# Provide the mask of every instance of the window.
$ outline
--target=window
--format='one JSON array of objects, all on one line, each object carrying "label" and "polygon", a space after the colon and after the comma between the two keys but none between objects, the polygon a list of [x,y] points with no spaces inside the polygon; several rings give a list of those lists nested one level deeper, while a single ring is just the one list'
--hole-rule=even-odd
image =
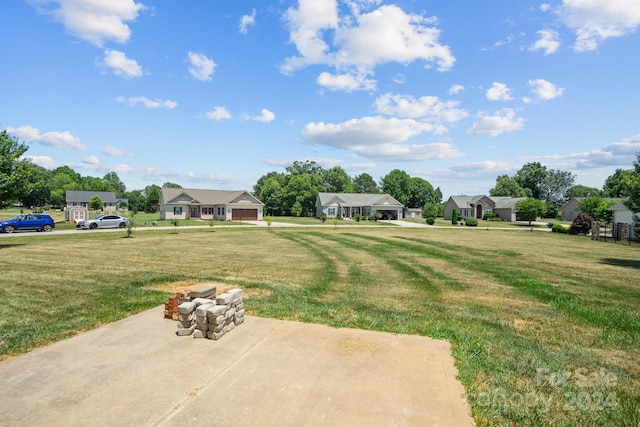
[{"label": "window", "polygon": [[328,215],[331,216],[335,216],[335,214],[336,212],[334,207],[330,207],[329,209],[328,207]]},{"label": "window", "polygon": [[212,207],[203,207],[202,210],[202,215],[213,215],[214,213],[214,208]]},{"label": "window", "polygon": [[173,210],[174,215],[182,215],[182,207],[174,207]]}]

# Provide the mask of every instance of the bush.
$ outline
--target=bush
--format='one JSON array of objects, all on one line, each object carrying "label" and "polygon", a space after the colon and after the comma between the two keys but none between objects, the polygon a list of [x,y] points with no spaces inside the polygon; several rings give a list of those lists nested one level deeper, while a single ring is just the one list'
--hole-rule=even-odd
[{"label": "bush", "polygon": [[466,218],[465,219],[465,224],[466,226],[475,227],[478,225],[478,221],[476,218],[472,217],[468,217]]},{"label": "bush", "polygon": [[363,217],[359,214],[356,214],[354,217],[354,218],[356,222],[360,222],[362,218]]},{"label": "bush", "polygon": [[430,225],[434,225],[435,221],[435,218],[433,217],[427,217],[426,219],[426,223]]},{"label": "bush", "polygon": [[457,225],[457,224],[460,219],[460,215],[458,211],[459,210],[453,209],[452,213],[451,222],[452,224]]},{"label": "bush", "polygon": [[371,214],[370,219],[370,220],[377,221],[381,218],[382,214],[378,211],[375,211]]},{"label": "bush", "polygon": [[[591,230],[592,222],[595,221],[594,218],[585,213],[579,213],[573,221],[571,227],[573,229],[577,232],[575,234],[587,234]],[[571,230],[570,231],[570,234],[573,234]]]},{"label": "bush", "polygon": [[561,224],[554,224],[551,228],[552,233],[553,232],[560,233],[566,233],[569,231]]},{"label": "bush", "polygon": [[499,218],[497,214],[492,212],[485,212],[484,217],[483,215],[483,220],[494,220],[495,218]]},{"label": "bush", "polygon": [[321,222],[324,223],[326,222],[327,216],[325,213],[322,213],[320,217]]}]

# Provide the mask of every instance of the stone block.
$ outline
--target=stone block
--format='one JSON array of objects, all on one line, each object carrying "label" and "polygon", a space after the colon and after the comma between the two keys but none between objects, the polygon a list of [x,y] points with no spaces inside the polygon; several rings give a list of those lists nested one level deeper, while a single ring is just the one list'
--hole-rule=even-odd
[{"label": "stone block", "polygon": [[227,319],[230,318],[234,316],[236,311],[235,308],[230,308],[230,309],[226,311],[224,315],[226,320]]},{"label": "stone block", "polygon": [[240,317],[236,317],[234,323],[237,326],[243,323],[244,321],[244,316]]},{"label": "stone block", "polygon": [[206,319],[203,321],[196,321],[195,326],[196,324],[196,329],[198,329],[206,331],[208,328],[208,324],[206,320]]},{"label": "stone block", "polygon": [[179,336],[186,336],[190,335],[194,332],[195,328],[195,325],[193,325],[189,328],[187,328],[177,329],[179,330],[175,333]]},{"label": "stone block", "polygon": [[195,298],[192,300],[195,304],[196,302],[196,307],[197,307],[203,304],[213,303],[216,302],[212,299],[208,298]]},{"label": "stone block", "polygon": [[232,295],[228,293],[225,293],[218,295],[216,299],[216,303],[220,305],[226,305],[230,304],[233,299]]},{"label": "stone block", "polygon": [[182,321],[178,320],[177,322],[177,326],[179,329],[182,328],[189,328],[193,325],[196,324],[192,321]]},{"label": "stone block", "polygon": [[191,321],[195,319],[195,315],[192,311],[192,313],[180,314],[178,316],[178,320],[181,321]]},{"label": "stone block", "polygon": [[245,312],[243,311],[245,310],[237,310],[235,316],[238,317],[243,317]]},{"label": "stone block", "polygon": [[193,337],[196,338],[207,338],[207,331],[203,331],[196,328],[193,333]]},{"label": "stone block", "polygon": [[210,302],[206,303],[203,303],[196,307],[195,314],[198,316],[202,316],[206,317],[207,313],[207,310],[211,307],[215,305],[215,301],[210,300],[206,300]]},{"label": "stone block", "polygon": [[224,314],[227,310],[227,307],[223,305],[216,305],[209,307],[207,310],[207,317],[210,319],[214,319],[219,316]]},{"label": "stone block", "polygon": [[185,302],[181,303],[178,307],[179,314],[186,314],[191,313],[195,310],[196,306],[195,302],[190,301],[189,302]]},{"label": "stone block", "polygon": [[216,332],[208,331],[207,333],[207,337],[210,339],[217,340],[221,338],[224,334],[225,333],[220,332]]},{"label": "stone block", "polygon": [[211,284],[204,284],[195,289],[191,290],[191,297],[198,298],[208,298],[215,295],[217,289],[215,285]]},{"label": "stone block", "polygon": [[241,298],[243,297],[243,293],[242,289],[238,288],[235,288],[228,291],[227,292],[227,293],[232,295],[233,299]]},{"label": "stone block", "polygon": [[224,324],[215,324],[217,325],[208,324],[208,331],[216,332],[220,332],[223,331],[223,330],[226,325]]}]

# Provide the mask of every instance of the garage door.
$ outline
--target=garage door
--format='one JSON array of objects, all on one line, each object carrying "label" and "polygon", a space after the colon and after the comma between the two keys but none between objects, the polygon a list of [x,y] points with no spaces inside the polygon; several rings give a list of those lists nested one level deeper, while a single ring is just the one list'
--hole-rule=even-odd
[{"label": "garage door", "polygon": [[258,210],[256,209],[232,209],[232,220],[258,220]]}]

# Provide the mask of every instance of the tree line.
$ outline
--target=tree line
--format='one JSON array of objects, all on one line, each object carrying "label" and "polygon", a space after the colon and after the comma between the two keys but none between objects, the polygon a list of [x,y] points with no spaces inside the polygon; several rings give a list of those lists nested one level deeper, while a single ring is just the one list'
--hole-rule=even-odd
[{"label": "tree line", "polygon": [[[351,178],[344,169],[338,166],[326,169],[313,161],[295,161],[282,172],[271,171],[260,177],[253,188],[253,194],[265,204],[265,215],[315,216],[315,202],[319,192],[369,193],[385,193],[391,195],[407,208],[421,208],[425,217],[442,216],[442,191],[423,178],[411,176],[404,171],[395,168],[377,182],[366,172]],[[66,190],[112,192],[120,199],[127,199],[129,209],[135,212],[158,212],[162,187],[182,188],[179,184],[166,182],[161,186],[151,184],[140,190],[127,191],[126,187],[115,172],[110,172],[101,178],[81,175],[65,165],[51,170],[34,164],[22,157],[29,148],[3,130],[0,134],[0,207],[7,207],[17,203],[29,207],[51,206],[60,207],[66,205]],[[607,211],[611,203],[606,198],[622,199],[633,212],[640,212],[640,152],[632,170],[618,169],[607,179],[601,189],[574,184],[576,176],[570,172],[550,169],[538,162],[527,163],[512,176],[502,174],[496,178],[496,184],[489,192],[490,196],[524,197],[542,202],[536,209],[542,209],[545,216],[555,217],[563,203],[572,197],[584,197],[589,200],[581,202],[584,211],[600,215]]]}]

